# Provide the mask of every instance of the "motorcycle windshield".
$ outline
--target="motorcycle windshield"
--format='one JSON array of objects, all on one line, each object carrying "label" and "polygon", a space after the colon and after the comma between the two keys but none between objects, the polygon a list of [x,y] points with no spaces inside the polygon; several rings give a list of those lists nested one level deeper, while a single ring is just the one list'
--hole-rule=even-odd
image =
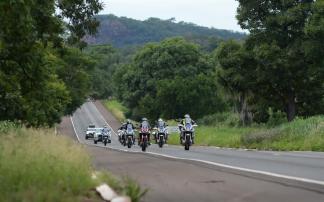
[{"label": "motorcycle windshield", "polygon": [[192,129],[192,124],[190,123],[186,123],[185,127],[187,131],[191,131]]},{"label": "motorcycle windshield", "polygon": [[149,125],[147,121],[143,121],[142,123],[142,127],[141,128],[142,132],[148,132],[149,130]]},{"label": "motorcycle windshield", "polygon": [[149,126],[148,122],[147,121],[143,121],[142,124],[143,129],[144,128],[148,128]]}]

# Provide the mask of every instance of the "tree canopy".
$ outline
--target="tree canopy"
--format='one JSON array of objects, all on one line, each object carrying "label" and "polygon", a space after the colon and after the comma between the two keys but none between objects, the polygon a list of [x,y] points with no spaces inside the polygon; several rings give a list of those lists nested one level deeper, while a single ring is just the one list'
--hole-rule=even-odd
[{"label": "tree canopy", "polygon": [[136,118],[142,116],[146,116],[152,119],[162,116],[165,118],[180,118],[184,113],[189,113],[197,117],[210,113],[221,111],[224,104],[217,93],[217,87],[216,82],[211,75],[213,72],[213,65],[210,61],[209,57],[201,52],[198,46],[181,38],[173,38],[157,43],[148,44],[136,54],[132,63],[127,65],[127,64],[116,70],[114,77],[115,85],[117,86],[116,91],[119,98],[124,101],[131,110],[131,115]]},{"label": "tree canopy", "polygon": [[293,120],[296,115],[312,115],[322,112],[317,108],[323,105],[323,83],[324,79],[323,74],[323,50],[316,44],[322,41],[324,37],[320,23],[324,20],[323,9],[323,1],[309,1],[291,0],[285,1],[277,0],[273,1],[261,0],[254,1],[238,0],[240,4],[237,17],[242,28],[250,31],[250,35],[246,42],[246,50],[251,52],[257,62],[255,66],[255,75],[257,75],[255,85],[259,88],[253,92],[257,96],[270,100],[271,106],[286,112],[289,121]]},{"label": "tree canopy", "polygon": [[[0,103],[0,120],[14,120],[21,121],[27,125],[32,126],[41,126],[45,125],[50,126],[59,121],[62,116],[66,113],[70,113],[83,102],[77,101],[79,95],[81,100],[86,97],[87,90],[81,93],[77,93],[78,90],[83,90],[83,88],[77,89],[76,86],[84,85],[84,76],[82,72],[86,65],[86,61],[75,62],[84,56],[66,50],[66,44],[76,45],[78,47],[82,47],[85,42],[81,42],[81,38],[88,34],[93,34],[96,30],[98,23],[93,17],[102,7],[101,3],[97,0],[82,1],[78,0],[51,0],[47,1],[33,0],[24,0],[20,1],[2,0],[0,4]],[[73,68],[74,75],[67,75],[61,72]],[[75,58],[63,57],[67,54]]]}]

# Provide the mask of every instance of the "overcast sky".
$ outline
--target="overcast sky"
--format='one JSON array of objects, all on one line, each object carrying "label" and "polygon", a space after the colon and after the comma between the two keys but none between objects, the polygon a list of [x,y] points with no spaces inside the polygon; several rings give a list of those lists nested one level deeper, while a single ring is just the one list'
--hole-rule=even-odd
[{"label": "overcast sky", "polygon": [[177,21],[191,22],[199,25],[223,29],[228,29],[238,31],[242,31],[235,18],[238,2],[234,0],[102,0],[105,5],[104,9],[100,14],[113,14],[119,16],[124,16],[135,19],[144,20],[150,17],[157,17],[163,19],[168,19],[175,17]]}]

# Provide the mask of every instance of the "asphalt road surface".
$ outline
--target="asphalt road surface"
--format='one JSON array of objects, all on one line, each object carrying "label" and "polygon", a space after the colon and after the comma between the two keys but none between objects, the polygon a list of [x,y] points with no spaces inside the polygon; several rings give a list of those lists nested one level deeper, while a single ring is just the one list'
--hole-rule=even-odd
[{"label": "asphalt road surface", "polygon": [[156,145],[151,145],[146,153],[141,152],[138,146],[128,149],[120,145],[115,134],[112,135],[112,143],[105,148],[101,142],[94,146],[93,140],[85,140],[85,130],[90,123],[100,127],[108,123],[115,132],[120,124],[111,114],[104,109],[100,102],[87,102],[78,110],[74,114],[70,120],[65,119],[65,131],[73,137],[75,131],[79,141],[87,145],[97,169],[106,169],[119,176],[129,176],[135,179],[145,188],[150,189],[144,201],[309,201],[319,202],[324,200],[324,154],[311,152],[269,152],[223,149],[212,147],[191,147],[189,151],[185,151],[183,147],[167,145],[161,149]]}]

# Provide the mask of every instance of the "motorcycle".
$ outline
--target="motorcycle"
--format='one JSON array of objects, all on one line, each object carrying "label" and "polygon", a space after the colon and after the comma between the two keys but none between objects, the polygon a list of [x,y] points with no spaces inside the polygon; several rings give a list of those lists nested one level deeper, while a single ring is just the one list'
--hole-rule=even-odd
[{"label": "motorcycle", "polygon": [[119,142],[124,146],[126,146],[126,140],[125,136],[126,132],[123,128],[123,130],[118,130]]},{"label": "motorcycle", "polygon": [[154,128],[156,131],[154,135],[155,135],[156,142],[159,146],[161,149],[166,142],[166,140],[167,128],[166,128],[162,126],[158,128]]},{"label": "motorcycle", "polygon": [[135,137],[134,128],[133,130],[132,125],[127,125],[126,138],[124,141],[124,146],[128,145],[126,146],[129,148],[131,148],[134,143],[134,135]]},{"label": "motorcycle", "polygon": [[148,146],[148,137],[150,133],[149,128],[147,127],[142,127],[140,131],[140,138],[139,145],[140,145],[143,152],[145,152]]},{"label": "motorcycle", "polygon": [[190,146],[192,146],[192,142],[193,142],[192,140],[194,131],[194,127],[198,126],[196,125],[194,125],[190,123],[185,123],[185,125],[180,124],[178,125],[181,130],[180,132],[182,132],[182,138],[181,142],[184,147],[185,150],[189,150]]},{"label": "motorcycle", "polygon": [[107,143],[111,143],[110,134],[106,133],[103,133],[102,136],[103,142],[106,147]]}]

